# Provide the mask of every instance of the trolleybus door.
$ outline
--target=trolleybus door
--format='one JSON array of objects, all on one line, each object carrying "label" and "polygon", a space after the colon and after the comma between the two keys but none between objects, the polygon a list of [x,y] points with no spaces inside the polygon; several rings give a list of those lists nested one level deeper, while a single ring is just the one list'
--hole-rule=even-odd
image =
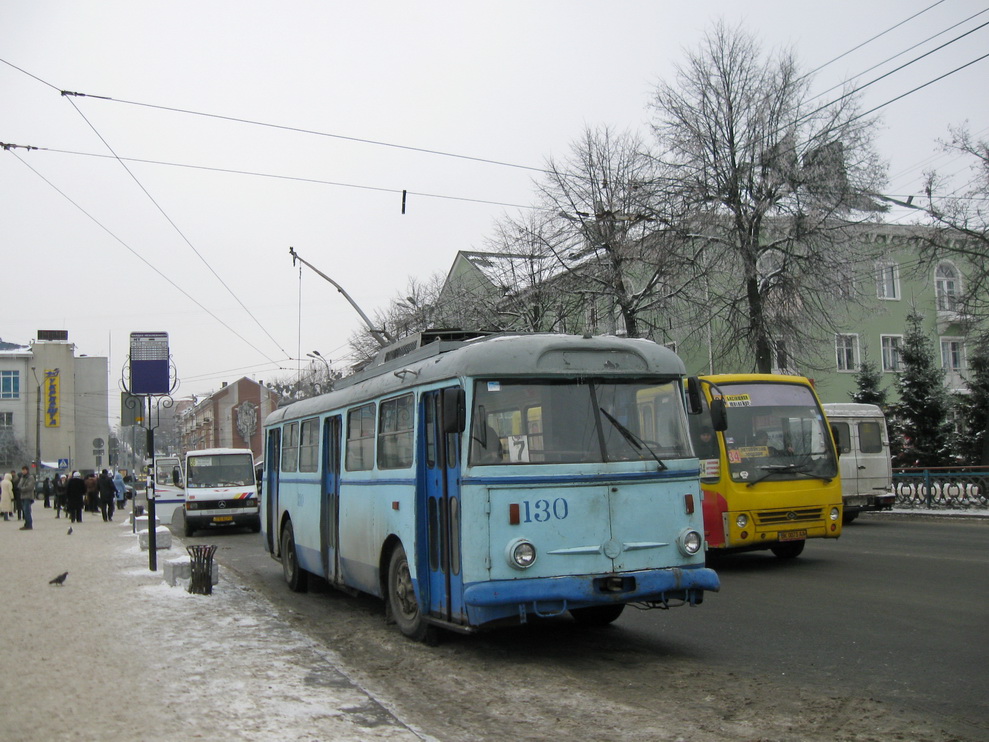
[{"label": "trolleybus door", "polygon": [[341,416],[337,415],[324,420],[322,459],[322,492],[320,512],[320,529],[321,555],[325,578],[331,583],[339,581],[339,494],[341,451],[341,433],[342,425]]},{"label": "trolleybus door", "polygon": [[459,454],[461,435],[457,433],[445,434],[443,422],[443,390],[425,393],[422,398],[420,428],[423,432],[419,461],[418,484],[419,543],[424,544],[417,556],[417,570],[422,608],[430,615],[452,623],[465,624],[466,618],[462,597],[460,465]]},{"label": "trolleybus door", "polygon": [[266,516],[264,526],[267,549],[271,554],[276,554],[278,537],[277,530],[278,519],[277,506],[278,481],[280,466],[280,429],[276,428],[269,431],[265,459],[265,475],[264,488]]}]

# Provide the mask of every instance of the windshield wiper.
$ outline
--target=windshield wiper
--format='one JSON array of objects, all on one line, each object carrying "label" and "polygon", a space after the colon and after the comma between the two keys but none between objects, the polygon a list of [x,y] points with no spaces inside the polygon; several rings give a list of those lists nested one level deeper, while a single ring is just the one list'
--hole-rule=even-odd
[{"label": "windshield wiper", "polygon": [[761,476],[746,483],[748,488],[772,475],[787,474],[791,473],[796,474],[801,474],[810,478],[820,479],[830,484],[833,478],[818,474],[812,473],[809,469],[810,464],[777,464],[773,465],[763,465],[756,467],[766,473]]},{"label": "windshield wiper", "polygon": [[661,471],[668,468],[648,444],[627,428],[603,408],[598,408],[601,412],[618,431],[622,436],[635,450],[640,451],[644,448],[659,465]]}]

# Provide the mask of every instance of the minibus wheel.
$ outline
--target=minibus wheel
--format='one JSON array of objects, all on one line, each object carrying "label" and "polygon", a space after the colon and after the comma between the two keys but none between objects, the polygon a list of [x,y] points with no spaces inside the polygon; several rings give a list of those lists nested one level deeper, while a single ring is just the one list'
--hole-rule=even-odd
[{"label": "minibus wheel", "polygon": [[793,559],[800,555],[804,549],[805,544],[804,540],[795,541],[781,542],[774,545],[771,548],[772,553],[779,558],[784,559]]},{"label": "minibus wheel", "polygon": [[285,524],[282,532],[281,545],[281,558],[284,577],[290,589],[295,592],[305,592],[308,586],[307,573],[299,566],[293,528],[290,521]]}]

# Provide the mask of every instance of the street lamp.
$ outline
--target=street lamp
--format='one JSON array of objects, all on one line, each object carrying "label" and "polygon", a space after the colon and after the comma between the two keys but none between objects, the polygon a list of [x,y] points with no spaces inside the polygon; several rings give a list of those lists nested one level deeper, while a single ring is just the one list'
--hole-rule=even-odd
[{"label": "street lamp", "polygon": [[331,375],[329,363],[326,358],[321,355],[318,350],[315,350],[310,353],[305,354],[309,357],[320,361],[324,364],[326,371],[328,379]]}]

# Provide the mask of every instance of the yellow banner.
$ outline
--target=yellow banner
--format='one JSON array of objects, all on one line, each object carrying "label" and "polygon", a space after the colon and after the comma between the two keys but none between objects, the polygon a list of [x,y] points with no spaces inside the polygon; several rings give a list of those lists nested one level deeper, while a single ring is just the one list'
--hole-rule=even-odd
[{"label": "yellow banner", "polygon": [[60,426],[60,421],[59,408],[60,402],[60,386],[59,369],[45,370],[44,390],[45,400],[44,406],[45,408],[45,427],[51,428]]}]

